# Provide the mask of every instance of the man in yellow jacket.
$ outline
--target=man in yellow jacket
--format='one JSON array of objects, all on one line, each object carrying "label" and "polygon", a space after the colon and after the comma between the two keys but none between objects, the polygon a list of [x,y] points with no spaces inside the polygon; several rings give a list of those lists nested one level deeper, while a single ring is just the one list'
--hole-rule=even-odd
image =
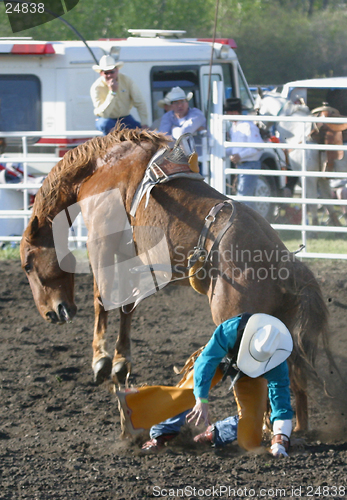
[{"label": "man in yellow jacket", "polygon": [[[101,57],[99,64],[93,66],[94,71],[100,73],[100,76],[93,84],[90,91],[96,117],[96,128],[101,131],[106,135],[119,121],[125,128],[134,129],[138,127],[147,127],[148,117],[146,104],[140,91],[130,77],[118,72],[124,63],[121,61],[117,61],[110,55],[105,55]],[[137,110],[140,118],[140,122],[134,119],[130,112],[134,106]]]}]

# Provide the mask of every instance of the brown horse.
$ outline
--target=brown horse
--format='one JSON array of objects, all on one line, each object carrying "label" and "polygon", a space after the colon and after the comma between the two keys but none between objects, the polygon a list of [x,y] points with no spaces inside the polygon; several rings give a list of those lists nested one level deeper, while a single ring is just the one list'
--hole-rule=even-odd
[{"label": "brown horse", "polygon": [[[59,212],[78,202],[113,189],[119,190],[130,223],[133,228],[152,227],[161,229],[165,234],[170,253],[173,272],[171,280],[188,276],[187,267],[188,259],[197,243],[207,215],[216,204],[223,203],[227,198],[200,180],[179,178],[153,187],[146,206],[145,198],[141,200],[135,218],[129,215],[133,199],[152,155],[168,144],[164,135],[145,131],[116,130],[105,137],[95,138],[67,153],[48,175],[36,197],[32,216],[21,241],[21,261],[28,278],[38,310],[43,318],[52,323],[70,322],[76,313],[74,298],[74,275],[62,270],[58,262],[53,240],[52,221]],[[324,345],[328,345],[327,310],[318,284],[311,271],[288,251],[268,222],[247,206],[234,201],[233,205],[227,204],[212,218],[205,245],[206,250],[217,249],[214,243],[218,239],[218,251],[205,263],[204,272],[200,271],[199,291],[207,294],[214,323],[217,325],[231,317],[245,311],[267,313],[275,316],[284,322],[293,335],[295,348],[290,358],[291,386],[296,398],[297,429],[307,428],[306,376],[313,368],[318,340],[322,337]],[[95,319],[93,347],[93,366],[96,379],[99,383],[111,374],[120,377],[130,368],[130,331],[132,311],[127,314],[120,308],[120,329],[112,362],[106,348],[107,312],[104,308],[98,287],[94,278],[94,297]],[[144,231],[135,242],[138,251],[150,245],[148,232]],[[89,231],[96,224],[92,215],[84,214]],[[227,231],[223,232],[232,212],[234,220]],[[188,285],[189,279],[181,279],[178,283]]]}]

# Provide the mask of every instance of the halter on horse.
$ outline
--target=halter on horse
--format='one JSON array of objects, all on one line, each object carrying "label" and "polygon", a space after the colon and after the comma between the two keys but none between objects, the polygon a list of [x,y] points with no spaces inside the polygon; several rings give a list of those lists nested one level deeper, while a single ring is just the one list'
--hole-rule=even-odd
[{"label": "halter on horse", "polygon": [[[137,256],[144,255],[153,247],[153,232],[141,228],[153,228],[155,233],[164,234],[170,258],[172,273],[170,282],[179,279],[178,284],[189,285],[189,274],[199,276],[199,291],[207,295],[215,325],[242,312],[271,314],[279,318],[290,330],[294,340],[294,350],[289,360],[292,388],[296,398],[297,428],[307,428],[307,401],[306,390],[307,376],[312,373],[319,337],[328,345],[327,309],[318,284],[312,272],[287,249],[267,221],[253,210],[241,203],[233,202],[198,178],[175,178],[169,182],[154,184],[148,197],[140,200],[135,217],[130,215],[133,200],[145,174],[150,159],[161,148],[168,147],[165,135],[145,131],[116,130],[105,137],[95,138],[67,153],[48,175],[35,199],[32,216],[21,241],[21,261],[28,278],[38,310],[44,319],[52,323],[70,322],[77,310],[74,300],[74,274],[62,269],[55,250],[52,222],[58,214],[75,204],[79,204],[89,232],[88,238],[91,243],[102,222],[102,214],[90,209],[89,200],[117,189],[126,214],[125,224],[129,224],[134,235],[134,242]],[[131,364],[130,331],[133,307],[128,314],[120,307],[120,328],[113,361],[106,349],[107,312],[104,307],[94,268],[94,297],[95,319],[93,347],[93,365],[96,381],[101,382],[112,374],[114,378],[123,379]],[[98,261],[102,267],[105,262],[111,270],[115,258],[122,255],[118,239],[110,237],[105,245],[99,238]],[[205,259],[199,255],[190,265],[196,269],[189,273],[189,260],[206,225],[206,218],[209,223],[203,239]],[[67,246],[68,227],[64,227],[62,237]],[[67,253],[64,262],[72,265],[73,257]],[[216,213],[208,215],[215,205],[221,206]],[[204,268],[200,275],[196,274],[201,267],[197,262],[203,262]],[[109,205],[105,205],[104,221],[108,216]],[[151,274],[156,273],[155,262]]]}]

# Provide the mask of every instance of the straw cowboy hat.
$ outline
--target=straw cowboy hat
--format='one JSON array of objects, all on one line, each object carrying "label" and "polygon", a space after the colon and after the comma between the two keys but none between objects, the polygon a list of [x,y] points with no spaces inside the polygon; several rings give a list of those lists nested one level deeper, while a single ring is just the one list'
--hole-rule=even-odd
[{"label": "straw cowboy hat", "polygon": [[171,90],[167,95],[166,97],[170,100],[170,103],[180,100],[185,100],[189,101],[193,97],[193,93],[192,92],[188,92],[186,96],[185,92],[179,87],[175,87],[171,89]]},{"label": "straw cowboy hat", "polygon": [[117,61],[110,55],[105,55],[103,56],[102,56],[99,62],[99,65],[93,65],[92,69],[97,72],[99,73],[103,71],[110,71],[117,67],[119,68],[123,66],[124,63],[121,61]]},{"label": "straw cowboy hat", "polygon": [[287,359],[291,353],[293,348],[293,341],[290,333],[286,326],[277,318],[266,314],[254,314],[249,319],[244,330],[242,337],[238,354],[237,363],[238,368],[246,375],[252,378],[258,377],[269,371],[277,366]]},{"label": "straw cowboy hat", "polygon": [[171,104],[171,102],[169,98],[168,100],[168,95],[167,95],[162,99],[157,101],[157,103],[158,107],[163,108],[165,107],[163,106],[170,106]]}]

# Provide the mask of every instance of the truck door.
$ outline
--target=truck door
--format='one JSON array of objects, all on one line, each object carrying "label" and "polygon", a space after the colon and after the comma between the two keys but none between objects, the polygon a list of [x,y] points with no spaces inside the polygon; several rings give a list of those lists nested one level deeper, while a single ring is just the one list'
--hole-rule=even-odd
[{"label": "truck door", "polygon": [[205,114],[209,114],[212,110],[212,97],[213,81],[223,81],[223,76],[222,67],[219,65],[212,65],[210,74],[210,65],[205,65],[200,67],[200,78],[201,100],[201,109]]},{"label": "truck door", "polygon": [[236,96],[240,98],[242,102],[243,109],[248,112],[252,110],[254,106],[254,102],[248,85],[241,68],[238,63],[236,70],[237,72],[237,94]]}]

